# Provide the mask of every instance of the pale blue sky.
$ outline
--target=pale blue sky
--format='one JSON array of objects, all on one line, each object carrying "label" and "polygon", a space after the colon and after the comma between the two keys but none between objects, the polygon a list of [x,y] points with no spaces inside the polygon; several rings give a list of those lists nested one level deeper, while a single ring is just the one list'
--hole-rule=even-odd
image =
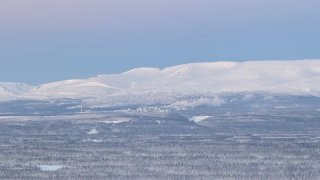
[{"label": "pale blue sky", "polygon": [[190,62],[235,60],[233,61],[279,59],[313,59],[320,58],[320,0],[170,0],[30,0],[26,1],[16,0],[2,0],[0,4],[0,81],[13,81],[34,84],[73,78],[83,78],[101,74],[117,73],[133,68],[142,66],[163,67]]}]

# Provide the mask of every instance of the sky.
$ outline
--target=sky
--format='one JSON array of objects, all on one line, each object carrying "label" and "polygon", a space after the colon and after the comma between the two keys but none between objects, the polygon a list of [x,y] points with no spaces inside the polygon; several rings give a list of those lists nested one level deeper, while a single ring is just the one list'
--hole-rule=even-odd
[{"label": "sky", "polygon": [[171,0],[0,0],[0,82],[23,82],[35,85],[55,81],[76,78],[85,78],[101,74],[119,73],[137,67],[164,67],[192,62],[215,61],[281,60],[314,59],[320,59],[320,0]]}]

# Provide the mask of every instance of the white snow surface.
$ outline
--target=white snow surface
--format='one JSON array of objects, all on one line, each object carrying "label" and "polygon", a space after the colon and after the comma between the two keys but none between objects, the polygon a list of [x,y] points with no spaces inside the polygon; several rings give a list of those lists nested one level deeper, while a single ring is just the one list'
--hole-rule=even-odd
[{"label": "white snow surface", "polygon": [[88,132],[86,133],[90,135],[94,134],[98,134],[100,132],[96,129],[93,129]]},{"label": "white snow surface", "polygon": [[23,83],[5,82],[0,82],[0,100],[10,100],[15,99],[22,96],[27,92],[31,91],[34,87]]},{"label": "white snow surface", "polygon": [[212,117],[213,116],[194,116],[189,120],[196,122],[196,123],[199,122],[200,122]]},{"label": "white snow surface", "polygon": [[[170,98],[184,95],[203,94],[235,93],[240,92],[262,92],[320,96],[320,60],[299,60],[295,61],[259,61],[237,62],[216,62],[194,63],[175,66],[162,69],[154,68],[140,68],[131,70],[122,74],[102,75],[86,79],[73,80],[69,80],[45,84],[35,87],[30,90],[30,86],[13,84],[6,85],[0,84],[0,99],[11,96],[16,96],[21,97],[22,93],[26,97],[31,97],[37,99],[66,98],[70,98],[91,99],[92,101],[111,102],[113,103],[123,101],[139,104],[140,101],[154,103],[162,103],[171,102]],[[210,103],[217,104],[222,103],[217,99],[204,99],[205,103]],[[176,105],[183,106],[185,102],[181,101]],[[197,102],[192,103],[197,104]]]},{"label": "white snow surface", "polygon": [[51,172],[59,170],[65,167],[66,166],[58,165],[41,165],[37,166],[42,170],[40,171],[53,171]]}]

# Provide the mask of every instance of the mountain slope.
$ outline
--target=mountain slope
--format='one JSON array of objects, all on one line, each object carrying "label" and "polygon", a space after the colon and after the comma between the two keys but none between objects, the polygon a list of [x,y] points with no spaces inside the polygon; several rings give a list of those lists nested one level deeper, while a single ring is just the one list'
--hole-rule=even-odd
[{"label": "mountain slope", "polygon": [[0,100],[5,100],[13,98],[23,99],[27,97],[33,99],[59,99],[63,98],[80,99],[99,101],[102,103],[116,103],[122,101],[130,102],[136,104],[141,102],[162,103],[172,102],[172,99],[176,99],[180,97],[201,94],[211,94],[253,92],[259,92],[287,94],[320,96],[320,60],[301,60],[299,61],[260,61],[238,62],[212,62],[187,64],[170,67],[162,69],[154,68],[140,68],[131,70],[121,74],[103,75],[86,79],[81,79],[69,80],[45,84],[35,87],[19,83],[0,83]]},{"label": "mountain slope", "polygon": [[[303,60],[299,61],[261,61],[239,62],[213,62],[185,64],[162,69],[154,68],[138,68],[120,74],[102,75],[86,79],[78,79],[62,81],[45,84],[35,87],[19,83],[0,83],[0,99],[1,103],[0,114],[44,114],[69,113],[98,111],[123,110],[149,112],[167,112],[173,110],[184,110],[205,107],[237,108],[242,107],[249,109],[260,107],[289,107],[293,104],[295,108],[310,107],[317,110],[320,96],[320,60]],[[307,101],[307,105],[302,104]]]},{"label": "mountain slope", "polygon": [[136,95],[165,93],[166,94],[188,94],[211,93],[222,93],[255,92],[287,93],[296,94],[320,95],[320,85],[318,85],[320,81],[320,61],[316,60],[303,60],[301,61],[265,61],[235,62],[213,62],[188,64],[171,67],[163,69],[151,68],[142,68],[131,70],[122,74],[108,75],[103,75],[83,80],[70,80],[47,84],[35,88],[31,91],[34,96],[60,98],[64,97],[75,98],[100,98],[110,96],[118,96],[130,94]]},{"label": "mountain slope", "polygon": [[26,84],[20,83],[2,82],[0,82],[0,100],[7,100],[17,98],[24,95],[24,94],[29,92],[30,90],[34,88],[35,87]]}]

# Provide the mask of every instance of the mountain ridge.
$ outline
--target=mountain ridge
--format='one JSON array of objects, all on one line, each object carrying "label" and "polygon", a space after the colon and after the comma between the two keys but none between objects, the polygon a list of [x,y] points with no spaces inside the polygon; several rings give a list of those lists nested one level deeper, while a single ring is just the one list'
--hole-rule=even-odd
[{"label": "mountain ridge", "polygon": [[67,98],[88,99],[103,99],[107,97],[152,94],[166,94],[171,97],[177,94],[201,94],[210,93],[214,94],[225,93],[252,92],[262,92],[292,94],[320,96],[320,85],[318,85],[320,81],[320,60],[297,60],[293,61],[256,61],[236,62],[228,61],[212,62],[192,63],[168,67],[163,69],[157,68],[137,68],[119,74],[101,75],[85,79],[75,79],[43,84],[35,87],[24,84],[19,90],[19,83],[11,83],[10,88],[4,83],[0,83],[0,99],[16,98],[51,99]]}]

